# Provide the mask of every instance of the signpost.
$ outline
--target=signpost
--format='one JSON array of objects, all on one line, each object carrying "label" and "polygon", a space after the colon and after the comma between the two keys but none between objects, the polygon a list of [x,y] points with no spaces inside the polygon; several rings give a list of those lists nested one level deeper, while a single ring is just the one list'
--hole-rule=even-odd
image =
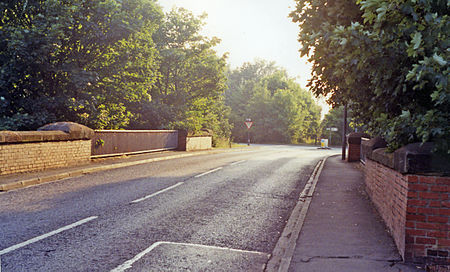
[{"label": "signpost", "polygon": [[332,130],[334,132],[338,131],[338,128],[332,127],[330,128],[326,128],[327,131],[331,131],[329,133],[329,143],[331,146],[331,134]]},{"label": "signpost", "polygon": [[252,120],[248,118],[248,120],[247,118],[245,122],[244,122],[247,128],[248,142],[248,146],[250,146],[250,136],[249,131],[253,124]]}]

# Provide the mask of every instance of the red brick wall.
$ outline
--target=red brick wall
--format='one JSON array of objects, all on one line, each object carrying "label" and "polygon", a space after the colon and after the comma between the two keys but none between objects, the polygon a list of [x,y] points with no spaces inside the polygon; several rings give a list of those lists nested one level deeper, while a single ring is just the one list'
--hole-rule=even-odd
[{"label": "red brick wall", "polygon": [[390,230],[399,251],[403,257],[405,253],[405,231],[407,212],[407,201],[408,187],[406,177],[395,171],[367,158],[365,168],[365,177],[366,189],[369,195],[387,226]]},{"label": "red brick wall", "polygon": [[450,203],[449,199],[450,187],[450,177],[423,176],[415,175],[408,175],[409,186],[407,216],[406,237],[406,247],[405,258],[418,261],[423,260],[438,264],[443,264],[450,265],[450,230],[449,226],[450,222]]},{"label": "red brick wall", "polygon": [[348,146],[348,162],[353,162],[358,161],[360,160],[361,146],[360,144],[355,144],[349,143]]},{"label": "red brick wall", "polygon": [[0,175],[32,171],[41,170],[49,168],[60,167],[71,165],[86,163],[90,160],[91,150],[91,140],[75,140],[73,141],[58,141],[42,142],[24,143],[2,144],[0,146]]},{"label": "red brick wall", "polygon": [[365,177],[366,189],[381,216],[390,230],[400,253],[406,261],[446,265],[450,265],[450,203],[449,199],[450,187],[450,177],[444,177],[413,175],[403,175],[390,168],[368,159],[365,168]]}]

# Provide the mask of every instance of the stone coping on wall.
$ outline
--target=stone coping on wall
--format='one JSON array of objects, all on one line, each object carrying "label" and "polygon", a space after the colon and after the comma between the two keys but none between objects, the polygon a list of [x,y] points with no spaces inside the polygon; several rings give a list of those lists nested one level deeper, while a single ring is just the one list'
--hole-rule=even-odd
[{"label": "stone coping on wall", "polygon": [[417,143],[409,144],[393,152],[388,152],[386,146],[386,142],[379,138],[375,138],[368,141],[363,141],[361,149],[365,157],[397,171],[402,174],[416,174],[446,176],[450,176],[450,160],[449,156],[444,156],[433,153],[434,143]]},{"label": "stone coping on wall", "polygon": [[41,142],[56,141],[60,141],[71,140],[70,134],[60,131],[0,131],[0,144],[26,143],[33,142]]},{"label": "stone coping on wall", "polygon": [[70,122],[59,122],[46,125],[38,129],[38,131],[0,131],[0,144],[16,144],[20,143],[41,142],[58,141],[81,140],[90,140],[94,135],[94,131],[87,127],[76,123]]}]

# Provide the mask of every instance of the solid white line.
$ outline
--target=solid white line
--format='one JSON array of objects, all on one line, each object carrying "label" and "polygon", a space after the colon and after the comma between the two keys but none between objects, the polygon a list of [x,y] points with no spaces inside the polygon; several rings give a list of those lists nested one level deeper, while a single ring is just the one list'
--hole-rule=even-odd
[{"label": "solid white line", "polygon": [[153,244],[148,248],[138,254],[133,258],[127,261],[121,265],[110,271],[113,272],[122,272],[132,267],[133,263],[134,263],[150,252],[155,248],[161,244],[161,242],[157,242]]},{"label": "solid white line", "polygon": [[234,162],[229,165],[231,166],[236,165],[242,163],[246,161],[247,160],[243,160],[235,162]]},{"label": "solid white line", "polygon": [[98,216],[92,216],[74,223],[58,229],[48,233],[31,239],[26,241],[7,248],[0,251],[0,256],[8,253],[28,245],[39,241],[67,230],[71,229],[86,223],[90,221],[98,218]]},{"label": "solid white line", "polygon": [[229,251],[241,253],[245,253],[261,255],[266,256],[268,259],[270,256],[270,254],[254,251],[243,250],[224,247],[220,247],[204,245],[196,244],[185,243],[171,242],[159,241],[161,242],[156,242],[150,246],[150,247],[139,253],[133,258],[127,261],[121,265],[110,271],[111,272],[122,272],[132,267],[133,264],[140,259],[157,247],[164,244],[171,245],[175,245],[190,246],[203,248],[208,249],[226,250]]},{"label": "solid white line", "polygon": [[161,242],[161,244],[177,245],[188,246],[198,247],[208,249],[210,249],[225,250],[234,252],[243,253],[255,254],[260,255],[268,256],[271,254],[263,253],[263,252],[244,250],[231,248],[225,247],[220,247],[207,245],[195,244],[189,243],[169,242]]},{"label": "solid white line", "polygon": [[223,169],[223,167],[219,167],[219,168],[214,169],[201,174],[195,176],[195,178],[201,177],[208,174],[218,171],[222,169]]},{"label": "solid white line", "polygon": [[180,182],[174,185],[159,191],[150,195],[148,195],[142,198],[133,201],[130,203],[138,203],[145,200],[158,195],[165,192],[175,188],[183,184],[184,184],[184,182]]}]

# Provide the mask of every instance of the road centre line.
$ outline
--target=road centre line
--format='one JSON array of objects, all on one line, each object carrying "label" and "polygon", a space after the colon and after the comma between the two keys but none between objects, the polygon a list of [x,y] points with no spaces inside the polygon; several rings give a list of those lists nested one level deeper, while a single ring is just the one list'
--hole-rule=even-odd
[{"label": "road centre line", "polygon": [[149,247],[143,251],[139,253],[134,257],[110,271],[111,272],[122,272],[132,267],[133,264],[149,253],[157,247],[161,245],[178,245],[185,246],[198,247],[206,249],[210,249],[223,250],[234,252],[251,254],[262,255],[268,258],[270,257],[270,254],[265,253],[256,251],[252,251],[222,247],[213,246],[197,244],[186,243],[174,242],[158,241],[160,242],[156,242]]},{"label": "road centre line", "polygon": [[242,163],[246,161],[247,160],[240,160],[242,161],[237,161],[230,164],[230,166],[236,165]]},{"label": "road centre line", "polygon": [[154,193],[133,201],[130,203],[138,203],[145,200],[153,197],[170,190],[175,188],[185,183],[183,182],[179,182],[179,183]]},{"label": "road centre line", "polygon": [[218,171],[222,169],[223,169],[223,167],[219,167],[219,168],[214,169],[201,174],[195,176],[195,178],[198,178],[211,173]]},{"label": "road centre line", "polygon": [[55,230],[43,235],[39,236],[36,237],[23,242],[12,246],[7,248],[0,251],[0,256],[9,253],[13,251],[44,239],[62,232],[76,227],[81,225],[98,218],[98,216],[92,216],[79,221],[78,221],[74,223]]}]

